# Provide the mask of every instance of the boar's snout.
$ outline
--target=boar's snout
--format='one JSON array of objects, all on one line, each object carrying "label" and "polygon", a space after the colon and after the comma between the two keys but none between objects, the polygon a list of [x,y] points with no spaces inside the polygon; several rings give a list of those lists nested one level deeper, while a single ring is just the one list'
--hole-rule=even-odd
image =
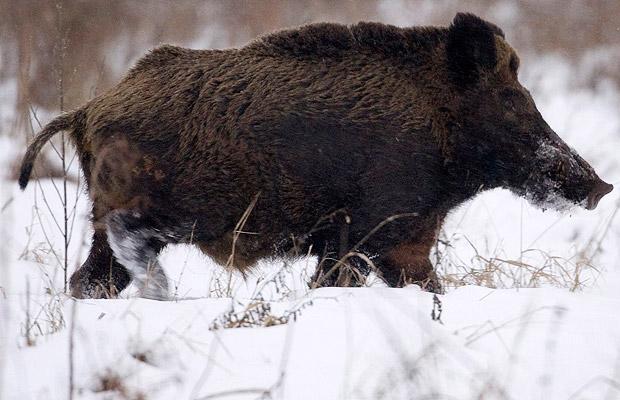
[{"label": "boar's snout", "polygon": [[602,198],[613,190],[613,185],[604,182],[597,174],[591,165],[557,136],[552,130],[548,129],[545,138],[541,140],[528,177],[524,185],[523,192],[524,196],[534,204],[544,209],[552,208],[561,211],[567,211],[577,204],[589,210],[595,209]]},{"label": "boar's snout", "polygon": [[591,210],[595,209],[602,198],[613,190],[614,186],[603,181],[599,180],[595,185],[588,195],[585,209]]}]

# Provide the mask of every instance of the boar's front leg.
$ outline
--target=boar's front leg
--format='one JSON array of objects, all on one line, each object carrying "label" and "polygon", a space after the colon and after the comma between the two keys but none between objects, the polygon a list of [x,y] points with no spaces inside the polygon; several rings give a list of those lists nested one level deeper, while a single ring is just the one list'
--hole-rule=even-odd
[{"label": "boar's front leg", "polygon": [[350,218],[344,210],[339,210],[330,216],[328,224],[312,235],[312,254],[318,257],[318,264],[315,272],[309,283],[309,288],[328,287],[358,287],[364,285],[369,269],[365,262],[355,256],[348,256],[351,244],[349,234]]},{"label": "boar's front leg", "polygon": [[[315,272],[309,284],[310,288],[327,287],[359,287],[364,285],[370,269],[366,263],[358,257],[354,256],[347,256],[335,252],[325,251],[318,254],[319,262]],[[328,249],[331,247],[328,243],[325,248]]]},{"label": "boar's front leg", "polygon": [[112,250],[109,245],[105,230],[96,228],[93,236],[91,249],[88,258],[80,268],[73,273],[70,280],[71,295],[77,298],[107,298],[116,297],[129,283],[131,278],[127,269],[123,266],[114,258]]},{"label": "boar's front leg", "polygon": [[411,283],[420,285],[424,290],[435,293],[442,293],[442,288],[429,257],[430,248],[427,243],[420,243],[415,241],[401,243],[384,255],[379,263],[379,267],[383,278],[390,287],[402,287]]},{"label": "boar's front leg", "polygon": [[442,293],[442,288],[432,264],[429,259],[430,252],[437,240],[437,236],[443,220],[443,216],[429,216],[427,217],[415,217],[413,221],[404,218],[390,223],[375,234],[381,236],[374,241],[375,246],[373,250],[372,242],[369,250],[378,256],[375,260],[375,264],[383,280],[391,287],[402,287],[408,284],[417,284],[427,291],[435,293]]}]

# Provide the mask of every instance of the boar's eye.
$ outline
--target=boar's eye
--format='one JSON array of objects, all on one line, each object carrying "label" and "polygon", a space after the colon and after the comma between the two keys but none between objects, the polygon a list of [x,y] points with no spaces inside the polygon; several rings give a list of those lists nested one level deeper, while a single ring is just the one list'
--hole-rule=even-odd
[{"label": "boar's eye", "polygon": [[519,67],[520,62],[517,56],[513,54],[510,59],[509,63],[509,67],[512,72],[516,75],[517,75]]},{"label": "boar's eye", "polygon": [[517,107],[517,103],[518,105],[522,99],[522,95],[518,92],[512,89],[507,89],[500,92],[500,97],[503,104],[504,108],[512,111],[516,111]]}]

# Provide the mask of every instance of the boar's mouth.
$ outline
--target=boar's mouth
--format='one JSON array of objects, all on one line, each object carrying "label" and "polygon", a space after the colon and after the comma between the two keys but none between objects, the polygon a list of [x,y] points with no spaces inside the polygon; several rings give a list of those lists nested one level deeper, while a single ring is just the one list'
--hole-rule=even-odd
[{"label": "boar's mouth", "polygon": [[550,209],[562,212],[570,211],[577,206],[585,207],[585,200],[581,201],[571,200],[562,195],[561,191],[558,184],[548,177],[541,179],[530,177],[526,183],[527,187],[522,190],[514,191],[519,195],[525,198],[529,203],[534,205],[544,211]]}]

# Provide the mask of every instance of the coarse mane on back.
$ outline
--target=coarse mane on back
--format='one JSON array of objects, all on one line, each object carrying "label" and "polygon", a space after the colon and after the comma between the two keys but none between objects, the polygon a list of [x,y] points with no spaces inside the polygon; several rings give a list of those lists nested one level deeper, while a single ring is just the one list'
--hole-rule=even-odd
[{"label": "coarse mane on back", "polygon": [[345,52],[353,50],[380,53],[387,56],[410,58],[416,56],[422,50],[432,47],[446,36],[447,28],[435,27],[417,27],[403,28],[376,22],[360,22],[350,26],[334,23],[315,23],[292,29],[288,29],[265,35],[250,43],[246,48],[272,55],[287,55],[299,57],[337,57]]}]

